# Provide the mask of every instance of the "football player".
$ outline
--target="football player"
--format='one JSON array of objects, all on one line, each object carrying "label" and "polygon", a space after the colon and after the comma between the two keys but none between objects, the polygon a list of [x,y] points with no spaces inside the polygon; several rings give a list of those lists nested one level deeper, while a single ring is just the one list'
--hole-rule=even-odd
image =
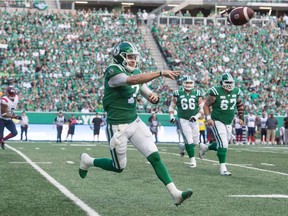
[{"label": "football player", "polygon": [[[11,120],[14,118],[20,120],[21,120],[21,116],[18,116],[14,114],[14,112],[17,106],[19,99],[13,86],[9,86],[6,91],[6,95],[1,98],[1,104],[0,123],[0,139],[1,147],[4,151],[5,147],[5,141],[11,138],[16,136],[18,133],[16,129],[16,127],[13,121]],[[8,135],[3,138],[5,128],[7,128],[10,132]]]},{"label": "football player", "polygon": [[121,173],[127,165],[127,142],[129,141],[145,156],[152,166],[157,176],[163,183],[172,197],[175,205],[179,205],[192,195],[192,190],[180,191],[175,185],[171,178],[169,173],[161,159],[156,145],[151,132],[144,122],[137,116],[136,101],[138,93],[145,97],[150,102],[156,104],[159,100],[158,95],[152,92],[145,83],[162,76],[174,80],[179,74],[179,72],[167,70],[158,72],[142,73],[139,69],[139,54],[135,44],[128,42],[121,42],[114,48],[113,53],[114,64],[109,65],[105,71],[104,90],[104,95],[103,102],[104,108],[107,113],[107,124],[106,133],[112,158],[95,158],[91,157],[86,153],[82,153],[80,157],[80,163],[79,174],[81,178],[85,178],[90,167],[97,167],[111,172]]},{"label": "football player", "polygon": [[[208,146],[204,144],[200,144],[199,156],[202,160],[204,154],[209,150],[217,151],[217,154],[220,165],[220,174],[224,176],[231,176],[231,173],[227,170],[226,165],[226,156],[228,145],[229,140],[233,137],[232,132],[232,127],[231,125],[236,112],[237,112],[239,118],[238,123],[243,126],[244,116],[244,107],[241,98],[242,93],[239,88],[235,87],[235,83],[232,75],[228,73],[224,73],[221,77],[220,86],[213,87],[209,89],[208,96],[205,102],[204,107],[204,112],[206,116],[207,123],[211,128],[213,132],[216,142],[212,143]],[[209,110],[212,106],[212,112]]]},{"label": "football player", "polygon": [[179,120],[179,124],[183,139],[184,139],[185,146],[181,147],[180,145],[180,155],[184,157],[184,152],[186,148],[186,150],[188,155],[190,159],[190,167],[195,169],[196,165],[196,160],[194,155],[194,151],[195,145],[199,143],[199,132],[198,119],[203,113],[203,106],[204,104],[202,99],[202,95],[200,90],[194,90],[194,80],[192,80],[190,76],[185,76],[183,79],[183,87],[180,88],[173,93],[173,98],[169,107],[170,121],[171,123],[175,123],[176,119],[174,115],[175,108],[177,108],[177,116]]}]

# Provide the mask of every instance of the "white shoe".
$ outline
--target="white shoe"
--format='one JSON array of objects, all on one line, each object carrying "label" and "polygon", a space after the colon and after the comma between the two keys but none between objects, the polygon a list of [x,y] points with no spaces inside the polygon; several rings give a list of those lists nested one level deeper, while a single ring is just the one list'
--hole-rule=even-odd
[{"label": "white shoe", "polygon": [[254,141],[253,143],[252,141],[252,145],[255,145]]},{"label": "white shoe", "polygon": [[81,178],[85,178],[88,172],[88,169],[93,166],[93,161],[95,160],[86,153],[82,153],[80,156],[80,163],[79,170],[79,174]]},{"label": "white shoe", "polygon": [[204,153],[208,151],[208,146],[202,143],[200,143],[199,148],[200,146],[199,154],[199,158],[202,159],[204,158],[202,157],[206,154]]},{"label": "white shoe", "polygon": [[224,176],[232,176],[232,174],[228,171],[227,170],[225,171],[220,172],[221,175]]},{"label": "white shoe", "polygon": [[193,168],[197,167],[197,165],[195,157],[192,157],[190,163],[190,167]]}]

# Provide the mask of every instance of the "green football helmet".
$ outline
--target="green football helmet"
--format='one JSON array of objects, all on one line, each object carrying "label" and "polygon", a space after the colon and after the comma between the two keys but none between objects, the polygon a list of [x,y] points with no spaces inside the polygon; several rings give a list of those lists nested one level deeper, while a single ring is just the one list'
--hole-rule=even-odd
[{"label": "green football helmet", "polygon": [[134,43],[126,42],[125,41],[120,43],[114,48],[113,53],[113,59],[116,64],[120,64],[121,65],[130,72],[131,72],[137,68],[139,68],[140,61],[139,60],[140,56],[137,48]]},{"label": "green football helmet", "polygon": [[235,86],[235,82],[232,75],[228,73],[224,73],[221,77],[220,84],[222,87],[224,89],[228,91],[232,91],[233,90]]},{"label": "green football helmet", "polygon": [[190,91],[194,88],[194,80],[191,80],[193,79],[189,76],[185,76],[183,79],[182,84],[185,90]]}]

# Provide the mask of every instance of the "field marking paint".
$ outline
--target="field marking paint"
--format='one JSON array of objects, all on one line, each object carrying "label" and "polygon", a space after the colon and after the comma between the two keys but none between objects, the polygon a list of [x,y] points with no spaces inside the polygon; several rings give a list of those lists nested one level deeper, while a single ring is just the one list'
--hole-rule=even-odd
[{"label": "field marking paint", "polygon": [[288,195],[274,194],[270,194],[266,195],[228,195],[228,197],[244,198],[281,198],[288,199]]},{"label": "field marking paint", "polygon": [[[282,175],[284,176],[288,176],[288,173],[284,173],[276,171],[267,170],[259,168],[252,167],[245,165],[240,164],[236,164],[226,163],[226,165],[237,167],[249,169],[258,171],[271,173],[276,174]],[[176,156],[180,157],[180,155],[179,154],[167,152],[159,151],[160,152],[162,153],[160,154],[167,154]],[[212,160],[203,158],[202,161],[206,161],[208,162],[215,163],[219,164],[219,162],[215,160]],[[97,145],[103,147],[107,147],[106,145],[100,144],[101,145]],[[196,159],[201,160],[200,158],[196,157],[195,157]],[[130,147],[129,150],[131,150]],[[185,157],[187,157],[186,155]]]},{"label": "field marking paint", "polygon": [[[15,164],[26,164],[29,162],[12,162],[14,161],[8,163]],[[33,163],[40,164],[52,164],[52,162],[35,162]]]},{"label": "field marking paint", "polygon": [[261,165],[270,166],[276,166],[274,164],[264,163],[260,163]]},{"label": "field marking paint", "polygon": [[24,154],[18,150],[6,144],[5,146],[18,154],[28,163],[45,178],[61,192],[68,198],[71,200],[85,212],[90,216],[100,216],[99,214],[85,203],[71,192],[64,186],[62,185],[51,176],[47,173],[29,158]]},{"label": "field marking paint", "polygon": [[[226,165],[237,167],[249,169],[259,171],[266,172],[270,173],[277,174],[285,176],[288,176],[288,173],[284,173],[276,171],[267,170],[259,168],[251,167],[245,165],[237,164],[226,163]],[[213,163],[217,163],[218,164],[219,162],[215,160],[206,159],[204,158],[202,159],[195,157],[196,159],[209,162]],[[163,152],[160,153],[165,154],[175,155],[175,153]]]}]

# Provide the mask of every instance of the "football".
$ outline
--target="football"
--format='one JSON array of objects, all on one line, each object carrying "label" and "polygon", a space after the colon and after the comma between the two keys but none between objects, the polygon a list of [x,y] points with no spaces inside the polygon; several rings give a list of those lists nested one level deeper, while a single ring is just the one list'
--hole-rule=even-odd
[{"label": "football", "polygon": [[228,16],[228,22],[232,24],[237,26],[239,25],[243,25],[250,21],[252,18],[254,14],[254,10],[248,7],[237,7],[230,12]]}]

